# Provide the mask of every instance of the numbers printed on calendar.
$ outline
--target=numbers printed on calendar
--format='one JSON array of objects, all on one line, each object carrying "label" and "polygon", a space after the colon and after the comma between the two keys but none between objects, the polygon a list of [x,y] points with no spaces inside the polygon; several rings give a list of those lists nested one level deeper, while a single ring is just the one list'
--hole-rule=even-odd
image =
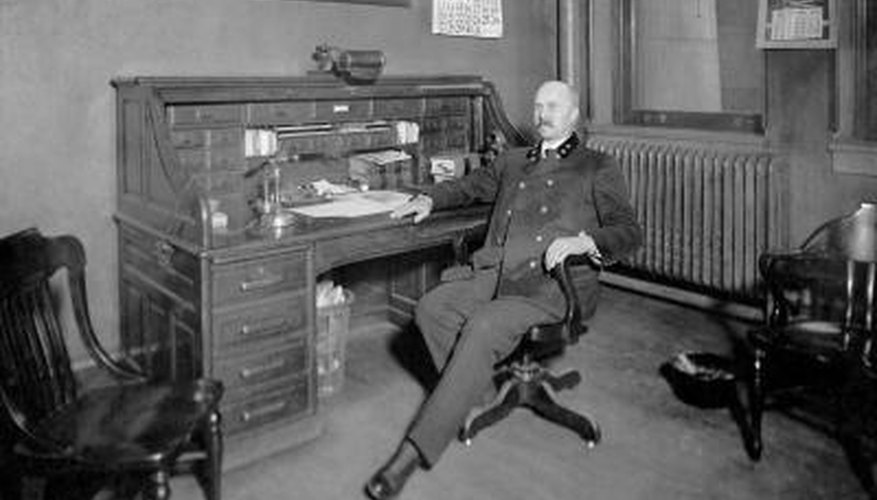
[{"label": "numbers printed on calendar", "polygon": [[502,38],[503,23],[502,18],[502,0],[433,0],[432,33],[454,36],[466,36],[486,38]]}]

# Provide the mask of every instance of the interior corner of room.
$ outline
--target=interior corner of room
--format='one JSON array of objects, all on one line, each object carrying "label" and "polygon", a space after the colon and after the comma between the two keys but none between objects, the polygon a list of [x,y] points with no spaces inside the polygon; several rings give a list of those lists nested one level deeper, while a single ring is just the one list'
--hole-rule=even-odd
[{"label": "interior corner of room", "polygon": [[[410,317],[417,301],[454,259],[460,236],[483,232],[486,209],[454,213],[417,232],[388,222],[315,222],[300,239],[273,218],[261,240],[250,231],[271,208],[260,199],[276,188],[277,204],[309,205],[314,181],[346,184],[355,168],[376,191],[458,176],[476,166],[493,131],[520,138],[532,137],[532,95],[542,81],[562,78],[578,88],[589,147],[617,156],[647,240],[626,265],[603,274],[604,296],[589,335],[562,360],[583,370],[586,382],[568,401],[597,414],[609,439],[587,454],[558,431],[521,417],[487,433],[476,448],[456,447],[435,471],[410,485],[417,498],[575,498],[583,490],[607,498],[838,498],[863,492],[832,437],[778,416],[765,417],[765,439],[776,443],[756,467],[747,459],[729,414],[679,405],[656,372],[660,363],[679,351],[711,350],[730,355],[749,329],[765,321],[766,297],[758,258],[770,249],[796,247],[821,224],[877,199],[877,91],[872,73],[877,0],[803,0],[805,13],[792,0],[501,0],[502,18],[484,33],[435,34],[435,5],[498,4],[494,2],[395,0],[125,0],[0,0],[0,236],[33,226],[47,235],[73,234],[83,242],[88,260],[87,284],[92,318],[103,343],[168,373],[227,377],[226,499],[279,498],[298,488],[304,498],[347,498],[360,494],[363,481],[398,439],[424,393],[417,365],[427,362]],[[316,69],[315,48],[381,52],[381,75],[354,83]],[[327,333],[345,336],[342,379],[321,399],[315,358],[301,381],[286,371],[288,358],[311,360]],[[153,321],[182,325],[171,353],[149,351],[151,339],[123,337],[120,332]],[[197,485],[175,478],[175,498],[201,498]],[[275,348],[273,334],[285,328],[307,333]],[[91,366],[85,346],[73,344],[71,355],[86,372]],[[335,309],[319,306],[322,293],[340,296]],[[260,362],[253,384],[236,374]],[[251,351],[238,337],[265,335]]]}]

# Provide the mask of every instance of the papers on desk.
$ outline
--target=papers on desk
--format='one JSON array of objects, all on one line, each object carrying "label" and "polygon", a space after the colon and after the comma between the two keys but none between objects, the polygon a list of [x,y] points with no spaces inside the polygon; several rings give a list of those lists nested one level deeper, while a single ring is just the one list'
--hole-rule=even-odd
[{"label": "papers on desk", "polygon": [[316,218],[352,218],[390,212],[405,203],[409,198],[409,194],[392,191],[366,191],[368,192],[355,193],[339,196],[327,202],[288,209],[292,212]]}]

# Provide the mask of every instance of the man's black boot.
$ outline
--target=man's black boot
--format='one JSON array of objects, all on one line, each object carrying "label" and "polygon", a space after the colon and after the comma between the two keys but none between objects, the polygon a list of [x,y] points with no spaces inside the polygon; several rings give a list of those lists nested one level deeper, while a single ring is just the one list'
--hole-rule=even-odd
[{"label": "man's black boot", "polygon": [[375,473],[366,485],[366,492],[373,500],[387,500],[396,498],[413,472],[423,465],[423,461],[416,447],[408,439],[404,439],[388,462]]}]

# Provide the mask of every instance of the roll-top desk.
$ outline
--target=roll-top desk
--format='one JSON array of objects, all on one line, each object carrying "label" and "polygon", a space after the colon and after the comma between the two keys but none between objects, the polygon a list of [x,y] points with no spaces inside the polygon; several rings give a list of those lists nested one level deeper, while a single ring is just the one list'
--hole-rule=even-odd
[{"label": "roll-top desk", "polygon": [[[439,214],[418,225],[381,216],[303,221],[281,231],[254,230],[252,200],[260,178],[253,174],[267,159],[250,143],[256,130],[316,130],[278,140],[284,169],[296,183],[309,176],[331,175],[352,154],[390,148],[404,152],[411,158],[394,178],[395,186],[428,182],[429,158],[438,153],[462,154],[482,148],[487,122],[503,121],[490,85],[476,77],[385,78],[374,84],[355,86],[324,78],[145,78],[117,79],[117,210],[122,347],[156,374],[168,377],[210,376],[224,381],[226,391],[222,408],[226,438],[226,462],[229,468],[279,450],[319,434],[314,346],[315,324],[314,284],[318,274],[346,263],[450,243],[467,232],[482,230],[487,215],[484,208]],[[391,301],[403,310],[414,303],[422,289],[391,285]],[[402,122],[416,123],[420,133],[416,141],[400,140],[393,125]],[[223,212],[226,222],[214,230],[214,213]]]}]

